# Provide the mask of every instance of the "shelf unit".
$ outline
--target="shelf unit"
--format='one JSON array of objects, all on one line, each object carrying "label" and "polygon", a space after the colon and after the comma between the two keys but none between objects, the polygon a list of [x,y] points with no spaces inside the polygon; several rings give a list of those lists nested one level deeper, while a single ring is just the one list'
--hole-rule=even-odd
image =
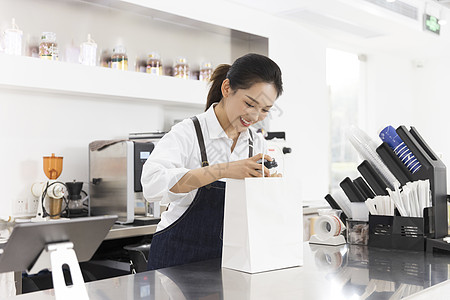
[{"label": "shelf unit", "polygon": [[204,105],[207,93],[207,83],[196,80],[188,80],[165,76],[154,76],[149,74],[129,71],[123,71],[99,67],[93,67],[56,61],[51,61],[28,57],[0,54],[0,64],[2,68],[0,75],[0,86],[7,88],[22,89],[41,92],[59,93],[69,95],[80,95],[121,99],[147,100],[168,105],[191,105],[200,106]]}]

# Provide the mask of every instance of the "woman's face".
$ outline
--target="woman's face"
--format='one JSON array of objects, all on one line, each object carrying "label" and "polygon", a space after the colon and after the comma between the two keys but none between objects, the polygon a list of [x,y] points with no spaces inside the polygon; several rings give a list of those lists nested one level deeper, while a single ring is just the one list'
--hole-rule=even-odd
[{"label": "woman's face", "polygon": [[263,120],[267,116],[277,97],[277,92],[273,84],[261,82],[255,84],[248,89],[239,89],[235,91],[230,88],[228,79],[226,79],[222,86],[222,90],[225,110],[230,123],[238,132],[244,132],[250,125]]}]

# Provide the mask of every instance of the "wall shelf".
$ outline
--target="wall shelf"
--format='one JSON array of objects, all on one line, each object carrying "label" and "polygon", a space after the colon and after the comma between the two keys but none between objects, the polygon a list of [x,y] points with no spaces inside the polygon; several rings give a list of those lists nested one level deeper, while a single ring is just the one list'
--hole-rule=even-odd
[{"label": "wall shelf", "polygon": [[187,105],[197,107],[204,106],[208,88],[207,83],[196,80],[187,80],[166,76],[153,76],[149,74],[129,71],[123,71],[100,67],[93,67],[57,61],[50,61],[22,56],[12,56],[0,53],[0,64],[2,68],[0,75],[0,87],[70,95],[88,96],[102,98],[145,100],[166,105]]}]

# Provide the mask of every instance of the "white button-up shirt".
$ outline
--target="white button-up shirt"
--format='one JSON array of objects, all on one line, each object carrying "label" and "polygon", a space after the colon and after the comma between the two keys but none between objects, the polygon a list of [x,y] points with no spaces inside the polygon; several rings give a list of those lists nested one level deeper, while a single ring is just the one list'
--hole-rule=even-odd
[{"label": "white button-up shirt", "polygon": [[[160,222],[157,227],[157,231],[164,229],[174,222],[185,212],[192,202],[198,190],[196,189],[188,193],[174,193],[169,190],[190,170],[200,168],[202,161],[197,136],[192,119],[186,119],[173,126],[171,130],[159,141],[144,165],[141,179],[144,197],[149,201],[161,201],[161,205],[170,203],[168,210],[162,213]],[[242,132],[239,136],[233,152],[231,152],[233,140],[228,137],[221,126],[214,111],[212,105],[206,112],[197,115],[202,131],[209,165],[230,162],[249,158],[249,131]],[[266,150],[266,143],[262,135],[252,130],[253,140],[253,156]]]}]

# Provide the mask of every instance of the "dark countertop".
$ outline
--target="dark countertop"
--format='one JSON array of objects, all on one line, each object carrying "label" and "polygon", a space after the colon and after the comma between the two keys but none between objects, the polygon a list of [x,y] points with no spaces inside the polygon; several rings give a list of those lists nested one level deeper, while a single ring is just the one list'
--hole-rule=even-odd
[{"label": "dark countertop", "polygon": [[[291,268],[255,274],[249,274],[222,268],[220,260],[212,260],[120,277],[87,283],[86,286],[90,299],[194,299],[213,300],[225,299],[229,300],[242,299],[353,299],[401,299],[416,292],[419,296],[425,292],[426,299],[436,293],[443,296],[442,289],[450,290],[450,281],[444,284],[439,284],[448,280],[450,275],[450,254],[428,254],[421,252],[377,249],[364,246],[346,245],[334,247],[330,246],[310,245],[306,242],[304,246],[304,263],[302,267]],[[54,299],[53,289],[14,297],[14,299]]]}]

